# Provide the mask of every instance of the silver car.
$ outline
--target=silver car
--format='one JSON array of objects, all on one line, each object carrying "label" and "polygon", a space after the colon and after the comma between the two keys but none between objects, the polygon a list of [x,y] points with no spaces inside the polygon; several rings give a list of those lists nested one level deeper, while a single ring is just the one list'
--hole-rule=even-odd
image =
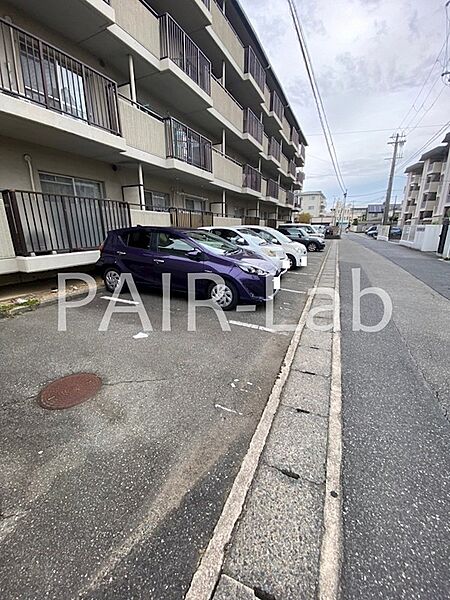
[{"label": "silver car", "polygon": [[307,267],[307,251],[304,245],[297,242],[292,241],[282,233],[270,227],[258,225],[238,226],[238,230],[248,230],[254,232],[270,244],[280,245],[286,254],[290,263],[290,268],[303,267]]},{"label": "silver car", "polygon": [[200,228],[209,231],[236,245],[243,247],[254,252],[269,261],[283,274],[289,269],[290,263],[288,258],[281,246],[268,243],[254,232],[248,229],[244,231],[238,227],[226,227],[212,226]]}]

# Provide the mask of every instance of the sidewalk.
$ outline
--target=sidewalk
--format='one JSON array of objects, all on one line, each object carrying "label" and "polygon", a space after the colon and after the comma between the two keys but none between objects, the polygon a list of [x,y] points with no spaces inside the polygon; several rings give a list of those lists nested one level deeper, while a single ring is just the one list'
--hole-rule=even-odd
[{"label": "sidewalk", "polygon": [[[318,597],[321,555],[324,530],[324,513],[332,363],[333,332],[314,331],[304,327],[270,432],[253,481],[230,541],[227,545],[219,581],[212,598],[216,600],[248,600],[258,598],[266,600],[312,600]],[[319,285],[335,288],[335,280],[338,242],[335,242],[322,272]],[[330,297],[315,296],[312,302],[312,308],[331,304]],[[333,315],[329,311],[314,319],[319,324],[333,324]],[[340,495],[333,491],[330,497],[340,510]],[[197,588],[192,597],[201,598]],[[212,597],[205,592],[201,600]]]}]

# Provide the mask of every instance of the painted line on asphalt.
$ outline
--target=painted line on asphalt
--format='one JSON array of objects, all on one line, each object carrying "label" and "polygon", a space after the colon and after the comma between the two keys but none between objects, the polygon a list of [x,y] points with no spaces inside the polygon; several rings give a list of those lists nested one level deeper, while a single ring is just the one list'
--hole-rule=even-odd
[{"label": "painted line on asphalt", "polygon": [[332,359],[331,382],[326,470],[324,514],[324,532],[321,545],[319,577],[318,600],[338,600],[340,596],[340,576],[342,560],[343,531],[342,524],[342,510],[343,506],[341,473],[342,469],[342,383],[341,358],[340,291],[339,253],[337,248],[336,261],[335,288],[337,292],[336,298],[332,344]]},{"label": "painted line on asphalt", "polygon": [[117,297],[118,298],[106,296],[102,296],[101,299],[108,300],[108,301],[121,302],[126,304],[135,305],[139,305],[139,302],[133,301],[128,300]]},{"label": "painted line on asphalt", "polygon": [[[190,588],[185,596],[185,600],[210,600],[213,594],[221,573],[225,549],[231,538],[234,527],[241,514],[247,494],[252,483],[276,413],[280,404],[282,391],[290,372],[295,355],[314,297],[309,295],[285,356],[283,363],[264,410],[251,441],[248,451],[241,465],[209,543],[191,582]],[[332,247],[330,246],[315,281],[316,285],[320,279]]]},{"label": "painted line on asphalt", "polygon": [[232,325],[244,327],[262,331],[275,334],[281,334],[286,335],[286,332],[281,332],[273,329],[258,325],[250,323],[243,322],[232,320],[228,320],[229,324]]},{"label": "painted line on asphalt", "polygon": [[306,291],[302,291],[294,290],[286,288],[281,288],[280,291],[288,292],[296,294],[307,294],[307,292]]}]

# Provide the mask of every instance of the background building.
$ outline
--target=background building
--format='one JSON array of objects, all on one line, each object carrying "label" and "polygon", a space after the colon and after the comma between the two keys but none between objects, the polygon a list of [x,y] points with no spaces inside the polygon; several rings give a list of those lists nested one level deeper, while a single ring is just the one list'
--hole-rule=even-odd
[{"label": "background building", "polygon": [[325,195],[320,191],[303,192],[299,190],[295,194],[296,198],[295,203],[296,208],[303,212],[309,213],[314,218],[322,217],[325,216],[327,203]]},{"label": "background building", "polygon": [[129,224],[197,226],[201,224],[288,220],[294,207],[294,191],[302,187],[306,140],[284,93],[247,18],[236,0],[77,0],[34,2],[23,0],[0,1],[0,189],[4,190],[0,204],[0,275],[14,272],[30,273],[95,262],[98,247],[109,229]]},{"label": "background building", "polygon": [[450,132],[444,139],[441,145],[429,151],[422,155],[419,162],[409,166],[405,171],[407,178],[400,220],[401,225],[410,224],[414,225],[432,223],[439,224],[450,211],[450,163],[449,158]]}]

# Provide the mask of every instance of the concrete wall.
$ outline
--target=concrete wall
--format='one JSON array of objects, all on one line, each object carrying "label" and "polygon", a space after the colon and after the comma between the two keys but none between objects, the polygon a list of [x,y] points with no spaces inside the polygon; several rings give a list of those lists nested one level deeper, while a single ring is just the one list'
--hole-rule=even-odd
[{"label": "concrete wall", "polygon": [[213,31],[214,31],[234,61],[243,73],[244,70],[244,49],[242,44],[235,34],[233,30],[222,12],[214,0],[211,3],[212,25]]},{"label": "concrete wall", "polygon": [[111,6],[115,9],[116,23],[153,54],[156,58],[160,59],[159,19],[138,0],[110,0]]},{"label": "concrete wall", "polygon": [[225,117],[239,132],[243,132],[243,111],[240,106],[215,79],[212,79],[211,86],[211,92],[213,103],[213,107]]},{"label": "concrete wall", "polygon": [[122,132],[129,146],[133,147],[164,159],[166,158],[165,124],[123,99],[119,97],[119,106],[122,128]]},{"label": "concrete wall", "polygon": [[145,211],[135,210],[131,209],[131,221],[133,226],[141,225],[142,226],[171,226],[171,221],[170,215],[169,213],[153,211]]}]

